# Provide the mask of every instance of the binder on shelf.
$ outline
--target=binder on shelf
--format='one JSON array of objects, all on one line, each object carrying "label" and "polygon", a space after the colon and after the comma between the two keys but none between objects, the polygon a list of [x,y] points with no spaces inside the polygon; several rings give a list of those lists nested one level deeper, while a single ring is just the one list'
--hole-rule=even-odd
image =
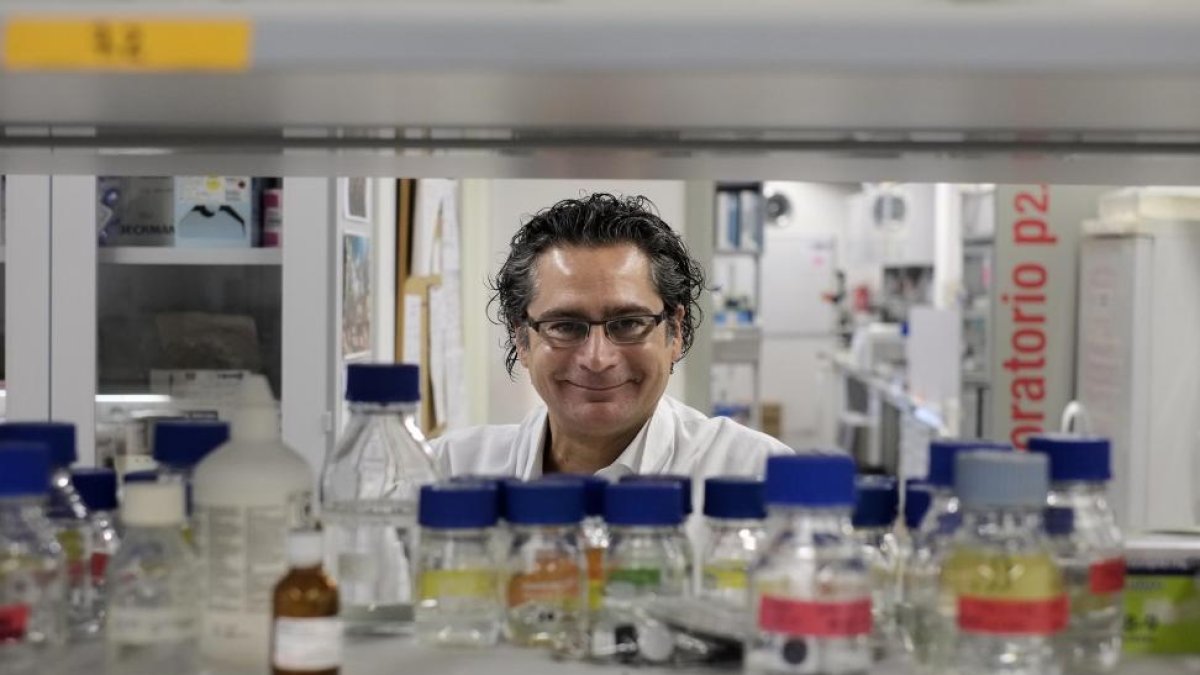
[{"label": "binder on shelf", "polygon": [[762,200],[761,194],[755,190],[741,190],[737,194],[739,217],[739,237],[736,248],[745,251],[760,252],[762,248],[763,225]]},{"label": "binder on shelf", "polygon": [[736,193],[725,191],[717,191],[717,222],[715,248],[721,251],[735,250],[739,247],[740,239],[739,207]]}]

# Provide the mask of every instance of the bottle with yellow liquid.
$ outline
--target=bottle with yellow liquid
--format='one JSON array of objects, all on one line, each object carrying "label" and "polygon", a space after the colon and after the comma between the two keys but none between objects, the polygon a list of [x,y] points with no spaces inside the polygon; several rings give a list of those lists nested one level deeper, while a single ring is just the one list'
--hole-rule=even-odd
[{"label": "bottle with yellow liquid", "polygon": [[944,665],[957,675],[982,675],[1026,673],[1030,675],[1058,675],[1062,672],[1055,651],[1056,639],[1068,626],[1069,606],[1063,577],[1043,528],[1043,511],[1048,485],[1048,463],[1044,456],[1028,453],[969,451],[956,457],[955,484],[963,515],[962,526],[951,544],[941,570],[938,609],[946,630],[955,636],[948,654],[935,654],[935,666]]},{"label": "bottle with yellow liquid", "polygon": [[714,477],[705,480],[704,514],[707,518],[708,540],[701,557],[702,572],[699,593],[699,597],[737,608],[748,608],[748,570],[763,549],[766,537],[764,523],[763,482],[754,479],[737,477]]}]

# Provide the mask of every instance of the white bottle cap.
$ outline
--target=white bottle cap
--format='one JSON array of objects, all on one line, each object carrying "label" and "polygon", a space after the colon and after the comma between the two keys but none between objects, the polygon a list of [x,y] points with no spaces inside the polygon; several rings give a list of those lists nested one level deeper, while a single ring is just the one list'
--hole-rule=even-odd
[{"label": "white bottle cap", "polygon": [[313,567],[321,564],[323,559],[323,535],[321,531],[315,530],[294,530],[288,533],[287,546],[287,560],[290,567]]},{"label": "white bottle cap", "polygon": [[125,485],[121,510],[121,518],[127,526],[163,526],[182,525],[185,521],[185,509],[183,483],[177,482],[161,482],[159,483],[129,483]]}]

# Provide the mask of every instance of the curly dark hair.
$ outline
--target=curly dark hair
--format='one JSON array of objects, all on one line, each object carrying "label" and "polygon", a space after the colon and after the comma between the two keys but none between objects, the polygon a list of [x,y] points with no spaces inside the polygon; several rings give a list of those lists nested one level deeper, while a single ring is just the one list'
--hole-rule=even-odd
[{"label": "curly dark hair", "polygon": [[[667,315],[672,316],[680,306],[685,310],[681,325],[684,355],[690,349],[696,329],[702,320],[702,311],[697,301],[706,287],[703,269],[691,256],[680,236],[658,216],[656,206],[644,196],[620,197],[605,193],[597,193],[578,199],[566,199],[533,215],[511,239],[509,256],[489,284],[493,293],[488,307],[495,306],[495,321],[507,329],[505,366],[511,378],[518,359],[517,342],[526,340],[527,310],[535,291],[534,271],[539,255],[552,247],[567,246],[591,248],[627,243],[637,246],[650,260],[652,280],[664,304]],[[673,336],[674,322],[668,322],[668,334]]]}]

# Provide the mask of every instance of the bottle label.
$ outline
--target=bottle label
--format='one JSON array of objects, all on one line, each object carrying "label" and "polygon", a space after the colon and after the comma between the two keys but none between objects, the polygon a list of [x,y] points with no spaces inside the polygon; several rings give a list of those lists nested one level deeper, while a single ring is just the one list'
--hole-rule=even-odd
[{"label": "bottle label", "polygon": [[509,607],[516,607],[528,603],[548,603],[559,604],[568,609],[574,609],[578,607],[581,597],[581,570],[577,563],[568,556],[539,556],[534,562],[533,569],[527,572],[512,574],[507,587],[507,601]]},{"label": "bottle label", "polygon": [[93,585],[100,585],[103,583],[110,557],[109,554],[101,552],[93,552],[90,561],[90,569],[93,582]]},{"label": "bottle label", "polygon": [[1120,592],[1125,587],[1126,564],[1124,558],[1113,558],[1092,564],[1089,568],[1089,588],[1091,593],[1095,595],[1102,595]]},{"label": "bottle label", "polygon": [[14,604],[10,605],[0,605],[0,642],[7,641],[16,641],[23,640],[26,635],[30,611],[28,606],[23,604]]},{"label": "bottle label", "polygon": [[1016,635],[1052,635],[1066,628],[1069,618],[1069,604],[1067,596],[1063,594],[1050,599],[1038,600],[1005,600],[980,597],[960,596],[958,602],[958,626],[963,631],[973,633]]},{"label": "bottle label", "polygon": [[726,564],[707,566],[703,568],[703,588],[714,590],[745,590],[747,586],[747,575],[745,565],[735,566]]},{"label": "bottle label", "polygon": [[588,605],[590,610],[596,610],[601,607],[604,585],[604,556],[605,550],[601,548],[588,548],[585,552],[587,567],[588,593]]},{"label": "bottle label", "polygon": [[840,602],[823,602],[798,600],[790,598],[763,595],[760,600],[758,622],[760,629],[767,632],[800,636],[823,637],[850,637],[870,634],[872,627],[871,602],[869,598]]},{"label": "bottle label", "polygon": [[343,635],[342,622],[335,617],[305,618],[290,618],[280,617],[275,620],[272,653],[272,664],[275,669],[294,671],[318,671],[338,668],[342,665]]},{"label": "bottle label", "polygon": [[77,587],[88,583],[88,559],[83,535],[76,527],[69,527],[58,530],[56,537],[63,551],[67,566],[67,576],[68,586]]},{"label": "bottle label", "polygon": [[148,646],[166,642],[177,642],[194,639],[198,630],[198,617],[195,612],[178,608],[153,608],[116,606],[109,609],[107,620],[108,641],[128,645],[141,645]]},{"label": "bottle label", "polygon": [[420,573],[418,584],[420,600],[434,600],[450,598],[475,599],[496,597],[496,575],[491,569],[463,569],[461,570],[428,570]]}]

